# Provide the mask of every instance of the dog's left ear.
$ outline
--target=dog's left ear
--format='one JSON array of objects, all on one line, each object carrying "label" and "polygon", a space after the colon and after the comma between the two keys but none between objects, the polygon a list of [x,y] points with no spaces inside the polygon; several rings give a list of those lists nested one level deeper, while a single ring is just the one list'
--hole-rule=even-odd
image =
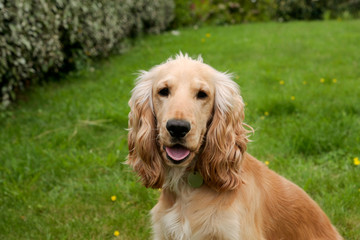
[{"label": "dog's left ear", "polygon": [[224,73],[216,72],[214,77],[215,85],[215,100],[213,117],[208,127],[204,148],[198,159],[197,167],[207,184],[214,189],[219,192],[236,189],[241,182],[240,174],[241,168],[241,164],[243,155],[246,150],[247,136],[248,132],[244,127],[243,123],[244,117],[244,104],[237,84],[231,80],[231,75]]}]

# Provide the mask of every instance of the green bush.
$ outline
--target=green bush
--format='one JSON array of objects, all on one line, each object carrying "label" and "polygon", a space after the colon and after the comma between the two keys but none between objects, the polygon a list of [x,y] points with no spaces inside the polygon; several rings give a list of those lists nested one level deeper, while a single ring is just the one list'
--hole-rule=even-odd
[{"label": "green bush", "polygon": [[360,16],[360,1],[348,0],[330,0],[326,1],[326,10],[330,13],[330,17],[334,19],[337,18],[342,18],[346,19],[353,18],[359,18]]},{"label": "green bush", "polygon": [[316,20],[325,19],[325,20],[337,18],[346,18],[359,17],[360,7],[360,1],[348,0],[333,0],[323,1],[301,0],[276,0],[276,16],[278,19],[286,21],[295,19],[306,20]]},{"label": "green bush", "polygon": [[215,7],[214,8],[213,13],[211,17],[216,24],[229,24],[250,22],[263,21],[267,21],[271,20],[273,14],[274,8],[273,0],[255,1],[242,0],[232,1],[228,1],[214,0],[213,3]]},{"label": "green bush", "polygon": [[231,1],[223,0],[188,0],[186,1],[176,0],[175,17],[172,25],[175,27],[184,26],[194,24],[204,24],[202,23],[219,25],[230,24],[234,24],[246,22],[263,21],[271,20],[275,11],[275,7],[274,0],[255,1],[243,0],[235,0]]},{"label": "green bush", "polygon": [[323,14],[323,11],[321,5],[323,5],[324,4],[319,1],[297,0],[276,0],[277,7],[276,10],[276,15],[279,21],[287,21],[293,19],[321,19]]},{"label": "green bush", "polygon": [[172,27],[174,28],[178,28],[184,26],[188,26],[194,24],[195,22],[193,18],[190,9],[191,11],[191,2],[187,0],[175,0],[175,5],[176,5],[174,13],[175,13],[175,15],[172,23],[171,24]]},{"label": "green bush", "polygon": [[347,19],[360,17],[360,1],[348,0],[330,0],[326,1],[300,0],[247,0],[175,0],[175,17],[172,26],[177,27],[192,25],[211,24],[223,25],[228,24],[235,24],[247,22],[266,21],[272,20],[279,21],[302,20],[337,19]]},{"label": "green bush", "polygon": [[103,57],[115,52],[120,52],[124,46],[124,40],[142,33],[158,33],[167,28],[173,17],[174,3],[168,0],[115,0],[111,1],[101,0],[92,1],[66,0],[0,0],[0,100],[2,108],[6,107],[16,96],[17,91],[44,78],[48,74],[56,73],[66,66],[73,65],[80,61],[89,57]]},{"label": "green bush", "polygon": [[64,56],[61,50],[60,35],[58,28],[59,22],[58,16],[52,11],[51,6],[43,1],[8,1],[0,0],[0,60],[0,83],[3,106],[9,105],[10,99],[15,98],[15,89],[21,88],[28,83],[30,78],[38,79],[42,74],[50,69],[57,71],[63,62]]}]

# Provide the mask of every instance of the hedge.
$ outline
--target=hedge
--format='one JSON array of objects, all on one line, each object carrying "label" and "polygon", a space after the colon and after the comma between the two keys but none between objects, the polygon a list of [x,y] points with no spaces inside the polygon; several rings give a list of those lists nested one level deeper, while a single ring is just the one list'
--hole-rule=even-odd
[{"label": "hedge", "polygon": [[176,28],[178,27],[191,25],[214,24],[218,25],[233,24],[261,21],[282,21],[300,20],[343,19],[356,18],[360,17],[360,0],[296,0],[208,0],[175,0],[175,19],[172,23],[172,27]]},{"label": "hedge", "polygon": [[5,108],[16,96],[17,91],[44,78],[48,74],[57,73],[67,65],[76,63],[80,58],[107,57],[110,53],[119,52],[123,49],[125,39],[136,36],[141,33],[158,33],[167,28],[173,18],[174,6],[173,1],[165,0],[86,0],[82,1],[78,0],[0,0],[0,96],[1,108]]},{"label": "hedge", "polygon": [[360,9],[360,0],[328,0],[324,1],[304,0],[276,0],[276,18],[283,21],[287,21],[296,19],[305,20],[322,20],[320,19],[329,20],[327,19],[357,18],[359,17]]},{"label": "hedge", "polygon": [[191,25],[212,24],[220,25],[259,21],[278,21],[328,19],[344,19],[360,17],[360,0],[332,0],[324,1],[302,0],[161,0],[27,0],[0,0],[0,109],[8,106],[10,102],[16,98],[16,92],[50,75],[77,65],[88,58],[105,57],[112,53],[119,53],[124,47],[125,40],[143,33],[158,33],[170,26],[174,28]]},{"label": "hedge", "polygon": [[236,24],[247,22],[264,21],[270,21],[274,15],[275,8],[275,4],[274,0],[263,0],[259,1],[241,0],[234,0],[230,1],[226,0],[175,0],[176,7],[175,8],[175,18],[172,24],[173,28],[190,25],[215,24],[215,25]]}]

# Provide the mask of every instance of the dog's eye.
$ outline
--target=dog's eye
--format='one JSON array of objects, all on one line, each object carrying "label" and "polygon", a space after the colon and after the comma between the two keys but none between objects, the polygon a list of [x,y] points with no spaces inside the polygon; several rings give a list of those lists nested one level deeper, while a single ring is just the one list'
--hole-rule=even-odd
[{"label": "dog's eye", "polygon": [[203,91],[200,91],[198,92],[196,97],[198,98],[196,99],[203,99],[207,98],[208,95]]},{"label": "dog's eye", "polygon": [[170,93],[169,88],[166,87],[162,89],[158,92],[159,94],[160,95],[164,97],[167,97]]}]

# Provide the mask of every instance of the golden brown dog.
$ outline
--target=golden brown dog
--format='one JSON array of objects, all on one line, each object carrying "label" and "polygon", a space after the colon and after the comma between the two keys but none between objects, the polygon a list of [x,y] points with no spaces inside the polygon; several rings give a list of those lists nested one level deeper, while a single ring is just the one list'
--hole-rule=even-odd
[{"label": "golden brown dog", "polygon": [[129,103],[130,107],[128,144],[129,148],[128,162],[138,174],[146,187],[163,188],[158,204],[151,210],[154,239],[184,240],[188,239],[281,240],[342,239],[325,214],[320,208],[302,189],[274,172],[246,152],[247,136],[248,132],[244,126],[244,106],[237,84],[231,80],[231,75],[219,72],[202,62],[201,58],[195,60],[181,53],[174,59],[170,59],[166,62],[140,74]]}]

